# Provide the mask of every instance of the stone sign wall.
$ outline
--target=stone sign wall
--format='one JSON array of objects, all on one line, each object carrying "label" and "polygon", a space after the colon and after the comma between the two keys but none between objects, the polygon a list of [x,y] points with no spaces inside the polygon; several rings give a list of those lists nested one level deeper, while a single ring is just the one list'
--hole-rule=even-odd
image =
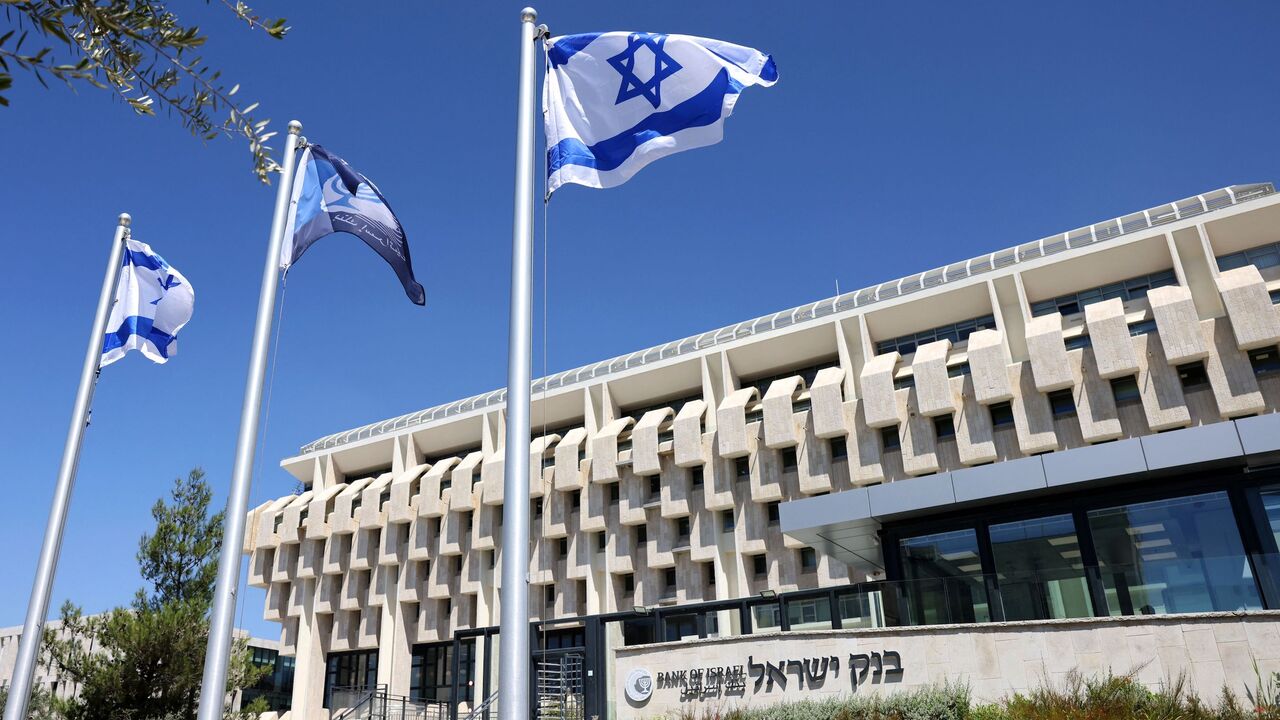
[{"label": "stone sign wall", "polygon": [[1060,684],[1072,669],[1088,675],[1132,673],[1152,688],[1181,675],[1202,698],[1216,699],[1224,683],[1242,694],[1256,685],[1255,664],[1264,677],[1280,670],[1280,611],[1048,621],[847,631],[809,631],[763,634],[621,648],[616,652],[610,703],[619,719],[669,716],[681,712],[843,695],[890,692],[949,681],[968,683],[977,700],[988,701],[1049,682]]}]

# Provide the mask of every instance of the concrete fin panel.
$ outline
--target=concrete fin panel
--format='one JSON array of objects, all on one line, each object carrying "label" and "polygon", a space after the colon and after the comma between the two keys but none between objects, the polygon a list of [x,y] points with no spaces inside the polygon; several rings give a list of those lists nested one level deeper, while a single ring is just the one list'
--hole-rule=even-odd
[{"label": "concrete fin panel", "polygon": [[918,409],[917,400],[917,389],[913,387],[896,390],[896,397],[899,407],[899,415],[907,419],[899,428],[901,451],[904,471],[909,475],[924,475],[937,472],[939,468],[935,431],[932,419],[924,416]]},{"label": "concrete fin panel", "polygon": [[994,461],[998,457],[994,440],[994,431],[988,409],[979,403],[975,395],[973,378],[971,374],[964,374],[950,379],[950,385],[957,411],[952,419],[955,432],[956,446],[960,462],[966,465],[975,465]]},{"label": "concrete fin panel", "polygon": [[657,474],[662,470],[659,456],[659,430],[664,423],[675,418],[672,408],[661,408],[646,412],[632,430],[632,469],[635,474],[643,476]]},{"label": "concrete fin panel", "polygon": [[1267,286],[1257,267],[1250,264],[1223,272],[1217,278],[1218,289],[1230,319],[1238,348],[1245,351],[1280,344],[1280,310],[1272,304]]},{"label": "concrete fin panel", "polygon": [[865,364],[860,374],[862,395],[860,399],[867,426],[878,429],[900,424],[904,418],[899,415],[899,407],[895,394],[894,377],[900,357],[899,353],[895,351],[874,357]]},{"label": "concrete fin panel", "polygon": [[1028,361],[1008,365],[1008,372],[1011,384],[1014,388],[1015,396],[1011,403],[1018,443],[1021,452],[1028,455],[1057,450],[1060,444],[1054,426],[1051,406],[1046,395],[1039,391],[1033,376],[1032,366]]},{"label": "concrete fin panel", "polygon": [[1166,286],[1149,290],[1147,296],[1158,330],[1166,361],[1175,366],[1202,359],[1208,354],[1208,347],[1200,331],[1198,314],[1190,290],[1181,286]]},{"label": "concrete fin panel", "polygon": [[1151,431],[1155,432],[1189,425],[1191,421],[1189,411],[1177,371],[1170,363],[1164,351],[1163,337],[1162,333],[1145,333],[1133,336],[1132,340],[1139,363],[1137,382],[1147,422]]},{"label": "concrete fin panel", "polygon": [[1013,400],[1013,391],[1007,368],[1009,363],[1001,331],[993,329],[975,331],[969,337],[966,350],[974,387],[974,397],[982,406]]},{"label": "concrete fin panel", "polygon": [[953,414],[957,409],[950,385],[947,364],[947,360],[951,347],[951,340],[944,339],[922,345],[917,348],[912,360],[912,369],[917,403],[921,414],[928,417]]},{"label": "concrete fin panel", "polygon": [[1206,340],[1212,349],[1204,363],[1220,417],[1226,419],[1255,414],[1265,410],[1265,402],[1251,363],[1247,355],[1237,347],[1236,336],[1232,331],[1235,322],[1226,318],[1203,320],[1200,324]]},{"label": "concrete fin panel", "polygon": [[611,482],[618,480],[618,438],[621,433],[629,428],[635,421],[629,417],[623,417],[611,421],[591,438],[591,468],[592,480],[596,482]]},{"label": "concrete fin panel", "polygon": [[583,462],[581,455],[582,446],[587,436],[587,431],[580,427],[569,430],[555,447],[555,467],[554,488],[561,491],[578,490],[585,486],[585,480],[582,466]]},{"label": "concrete fin panel", "polygon": [[684,467],[703,464],[710,455],[706,453],[703,441],[703,419],[708,404],[702,400],[693,400],[686,403],[677,414],[674,423],[675,460],[677,465]]},{"label": "concrete fin panel", "polygon": [[843,410],[843,388],[845,373],[842,367],[829,367],[819,371],[810,389],[810,411],[811,425],[816,436],[825,439],[847,435],[850,427],[845,422]]},{"label": "concrete fin panel", "polygon": [[1072,377],[1067,357],[1063,336],[1062,315],[1056,312],[1031,319],[1026,326],[1027,347],[1036,388],[1041,394],[1072,387]]},{"label": "concrete fin panel", "polygon": [[795,425],[793,400],[796,394],[805,389],[804,380],[799,376],[787,377],[771,382],[762,402],[763,407],[764,445],[772,450],[795,446],[798,442]]},{"label": "concrete fin panel", "polygon": [[716,415],[718,444],[717,449],[721,458],[734,458],[746,455],[749,451],[747,440],[747,425],[745,417],[745,407],[759,397],[756,388],[743,388],[730,393],[719,406]]},{"label": "concrete fin panel", "polygon": [[[1073,398],[1083,441],[1091,443],[1117,439],[1122,436],[1123,430],[1110,381],[1102,377],[1096,363],[1096,354],[1093,347],[1070,351],[1069,356],[1075,384]],[[1126,332],[1125,343],[1132,347]]]},{"label": "concrete fin panel", "polygon": [[1104,301],[1091,303],[1085,306],[1084,313],[1098,374],[1103,379],[1109,380],[1115,378],[1133,376],[1138,370],[1138,362],[1131,340],[1123,300],[1118,297]]}]

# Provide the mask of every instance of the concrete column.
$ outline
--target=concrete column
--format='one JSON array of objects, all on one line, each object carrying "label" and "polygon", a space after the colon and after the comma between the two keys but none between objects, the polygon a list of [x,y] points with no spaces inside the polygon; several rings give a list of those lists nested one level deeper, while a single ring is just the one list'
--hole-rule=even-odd
[{"label": "concrete column", "polygon": [[323,695],[326,670],[326,658],[329,634],[323,617],[314,612],[316,581],[306,585],[311,591],[304,603],[304,610],[298,620],[298,635],[296,644],[294,681],[291,705],[291,717],[295,720],[325,720],[329,716],[323,707]]}]

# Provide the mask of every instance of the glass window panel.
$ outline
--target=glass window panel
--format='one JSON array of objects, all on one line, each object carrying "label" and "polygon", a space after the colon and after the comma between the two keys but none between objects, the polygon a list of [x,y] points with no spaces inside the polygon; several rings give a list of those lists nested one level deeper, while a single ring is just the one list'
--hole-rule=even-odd
[{"label": "glass window panel", "polygon": [[781,629],[781,614],[779,604],[777,601],[756,604],[751,607],[752,617],[753,632],[777,631]]},{"label": "glass window panel", "polygon": [[788,600],[787,605],[788,624],[790,630],[832,629],[830,600],[826,595],[818,597]]},{"label": "glass window panel", "polygon": [[1274,547],[1280,547],[1280,485],[1263,488],[1260,494],[1264,511],[1268,525],[1268,529],[1274,542]]},{"label": "glass window panel", "polygon": [[1155,614],[1261,609],[1258,589],[1245,554],[1226,492],[1217,492],[1090,511],[1088,515],[1110,615]]},{"label": "glass window panel", "polygon": [[1074,524],[1071,515],[1054,516],[993,525],[990,529],[990,539],[995,569],[1006,620],[1056,619],[1093,616],[1093,611]]},{"label": "glass window panel", "polygon": [[933,624],[963,622],[985,622],[990,620],[988,600],[982,573],[976,534],[972,528],[950,532],[904,539],[899,543],[907,598],[913,624]]},{"label": "glass window panel", "polygon": [[888,587],[882,584],[874,590],[849,592],[837,595],[836,604],[840,627],[844,629],[873,628],[886,626],[883,602],[883,588]]}]

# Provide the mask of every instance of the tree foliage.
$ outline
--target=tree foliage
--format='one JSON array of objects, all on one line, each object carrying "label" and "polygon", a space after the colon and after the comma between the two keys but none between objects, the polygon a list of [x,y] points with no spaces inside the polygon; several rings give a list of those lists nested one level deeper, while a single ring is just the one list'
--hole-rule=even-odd
[{"label": "tree foliage", "polygon": [[[158,500],[151,512],[156,523],[155,531],[142,537],[137,558],[147,587],[137,590],[132,606],[89,617],[69,601],[62,606],[62,631],[47,630],[44,641],[46,662],[64,678],[80,687],[77,698],[56,701],[63,716],[70,720],[186,720],[196,717],[209,624],[208,617],[216,576],[216,563],[221,544],[222,514],[209,515],[211,493],[199,468],[175,482],[168,501]],[[270,670],[254,665],[243,639],[237,640],[228,674],[228,695],[253,685]],[[267,709],[260,699],[238,715],[247,718]]]},{"label": "tree foliage", "polygon": [[[228,88],[219,71],[206,64],[198,53],[207,40],[196,25],[186,25],[160,0],[0,0],[10,29],[0,28],[0,106],[8,106],[14,70],[28,71],[45,88],[51,78],[74,88],[82,84],[111,91],[139,115],[155,115],[160,110],[177,117],[192,134],[209,141],[221,135],[246,138],[253,157],[255,174],[265,183],[276,166],[266,143],[275,133],[267,130],[269,120],[256,120],[253,114],[259,103],[240,104],[237,99],[238,83]],[[280,40],[288,32],[285,19],[262,18],[241,1],[218,0],[251,29]]]}]

